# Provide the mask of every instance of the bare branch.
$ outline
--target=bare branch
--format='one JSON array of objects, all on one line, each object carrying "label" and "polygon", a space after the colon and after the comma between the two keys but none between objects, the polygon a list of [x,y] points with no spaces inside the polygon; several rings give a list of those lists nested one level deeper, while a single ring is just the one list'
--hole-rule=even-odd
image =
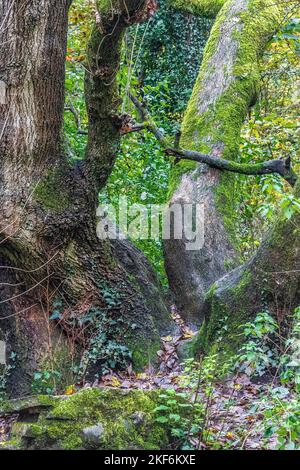
[{"label": "bare branch", "polygon": [[137,109],[141,118],[144,122],[144,127],[147,127],[155,136],[165,150],[165,155],[170,156],[175,156],[176,158],[194,161],[206,164],[211,167],[223,171],[227,171],[247,175],[255,175],[278,174],[288,182],[292,186],[294,186],[298,178],[291,166],[291,161],[290,157],[283,159],[276,159],[259,163],[244,164],[226,160],[217,156],[204,154],[201,153],[180,148],[169,148],[170,139],[166,137],[156,124],[152,118],[144,103],[141,103],[136,97],[129,93],[129,97]]},{"label": "bare branch", "polygon": [[277,173],[283,178],[292,186],[294,186],[298,177],[291,167],[291,161],[290,157],[283,159],[276,159],[259,163],[247,164],[238,163],[226,160],[222,158],[193,151],[182,149],[166,149],[164,154],[177,157],[177,158],[190,160],[206,164],[213,168],[245,175],[264,175]]},{"label": "bare branch", "polygon": [[137,109],[139,113],[140,117],[143,122],[144,126],[150,130],[161,144],[164,148],[168,148],[170,145],[169,139],[165,137],[163,133],[158,127],[152,118],[146,106],[142,103],[133,95],[129,92],[128,95],[131,100]]}]

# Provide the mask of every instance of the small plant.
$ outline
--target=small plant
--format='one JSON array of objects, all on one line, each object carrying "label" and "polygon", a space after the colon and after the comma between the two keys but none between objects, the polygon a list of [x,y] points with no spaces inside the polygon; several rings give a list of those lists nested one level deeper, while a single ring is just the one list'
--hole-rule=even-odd
[{"label": "small plant", "polygon": [[244,334],[249,340],[243,347],[237,361],[239,369],[251,375],[262,375],[270,369],[275,371],[271,384],[267,392],[260,399],[256,405],[256,411],[262,410],[263,417],[264,439],[268,446],[272,441],[272,446],[280,450],[300,450],[300,401],[299,397],[300,383],[300,307],[294,310],[292,325],[287,338],[280,347],[276,338],[282,339],[279,333],[279,327],[272,317],[266,312],[259,313],[253,323],[247,323],[244,327]]},{"label": "small plant", "polygon": [[294,312],[293,321],[290,333],[288,338],[285,343],[285,353],[281,355],[280,363],[281,371],[280,376],[282,383],[287,384],[294,385],[296,392],[300,393],[300,307],[297,307]]},{"label": "small plant", "polygon": [[[127,347],[123,344],[124,332],[136,329],[136,324],[127,324],[124,320],[123,316],[116,314],[115,310],[119,311],[122,306],[122,295],[116,290],[104,282],[100,282],[98,287],[101,295],[103,305],[96,306],[92,306],[84,311],[69,309],[64,310],[62,301],[57,299],[53,302],[50,320],[61,322],[69,333],[76,349],[78,344],[82,347],[81,357],[72,367],[73,379],[74,383],[84,383],[88,372],[93,371],[89,375],[89,379],[97,379],[99,376],[107,374],[112,369],[124,369],[131,360],[131,353]],[[38,379],[43,381],[43,376]]]},{"label": "small plant", "polygon": [[243,372],[250,376],[262,376],[269,370],[278,366],[279,356],[275,341],[273,339],[277,332],[278,328],[276,321],[272,318],[268,312],[259,312],[253,322],[246,323],[243,327],[243,335],[247,338],[238,355],[235,366],[238,370]]},{"label": "small plant", "polygon": [[201,403],[193,403],[189,402],[189,394],[185,393],[176,393],[176,391],[172,389],[167,389],[164,393],[159,395],[160,403],[155,409],[156,421],[161,424],[165,425],[175,439],[175,447],[186,450],[195,448],[190,441],[193,436],[199,434],[201,424],[203,415],[203,407]]},{"label": "small plant", "polygon": [[40,394],[53,395],[58,392],[58,388],[57,384],[59,383],[62,378],[62,375],[58,370],[43,370],[35,372],[32,383],[32,392],[35,394]]},{"label": "small plant", "polygon": [[[186,450],[198,449],[204,446],[210,447],[214,447],[216,443],[215,438],[212,434],[209,424],[211,420],[212,407],[216,378],[216,371],[218,368],[218,355],[211,355],[197,362],[193,359],[188,359],[183,363],[184,369],[179,384],[184,393],[179,393],[173,390],[168,390],[159,396],[161,402],[155,411],[157,421],[166,425],[167,429],[170,429],[171,435],[175,438],[178,445],[181,449]],[[220,373],[224,373],[225,369],[223,368]]]},{"label": "small plant", "polygon": [[[99,373],[104,374],[108,373],[110,369],[125,368],[131,358],[131,353],[127,347],[121,343],[121,339],[125,329],[127,329],[122,318],[115,319],[110,316],[108,311],[103,310],[99,308],[90,308],[87,312],[79,321],[81,326],[86,327],[89,334],[86,347],[81,359],[81,363],[79,369],[79,374],[84,378],[88,365],[99,363]],[[115,298],[111,296],[111,293],[107,293],[106,301],[112,309],[117,304]],[[120,336],[120,341],[117,340]]]},{"label": "small plant", "polygon": [[264,399],[264,405],[265,409],[264,414],[264,438],[268,439],[272,438],[275,439],[277,449],[282,450],[300,450],[300,401],[299,394],[291,395],[290,390],[284,387],[277,387],[270,390],[270,394]]}]

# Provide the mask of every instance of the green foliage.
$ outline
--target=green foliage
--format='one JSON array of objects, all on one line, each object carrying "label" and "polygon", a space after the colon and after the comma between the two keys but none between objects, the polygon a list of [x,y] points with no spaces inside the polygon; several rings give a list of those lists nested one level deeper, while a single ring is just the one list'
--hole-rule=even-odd
[{"label": "green foliage", "polygon": [[[251,427],[252,432],[261,435],[260,445],[261,449],[270,447],[282,450],[300,450],[300,428],[299,424],[300,408],[300,310],[298,306],[288,322],[290,326],[289,330],[283,323],[279,325],[267,311],[258,313],[252,322],[248,322],[242,326],[245,342],[236,356],[230,355],[220,366],[219,355],[210,355],[204,358],[200,363],[191,359],[185,362],[185,367],[181,382],[192,403],[194,397],[201,402],[196,414],[197,428],[194,435],[190,433],[190,429],[183,418],[180,422],[182,430],[188,441],[199,442],[212,449],[237,448],[238,442],[244,442],[244,437],[231,441],[224,442],[222,435],[223,425],[218,433],[213,432],[207,424],[210,420],[211,415],[215,416],[216,411],[212,406],[213,400],[206,400],[216,392],[220,379],[223,384],[228,380],[233,382],[233,390],[241,390],[244,383],[248,384],[251,390],[251,380],[267,382],[260,393],[247,404],[246,411]],[[172,406],[177,406],[172,402],[166,402],[158,411],[162,420],[170,425],[170,419],[168,415],[173,412]],[[232,392],[231,398],[227,400],[227,404],[223,403],[223,408],[227,409],[227,420],[231,413],[231,409],[238,404],[236,395]],[[195,423],[192,407],[190,422]],[[234,428],[234,433],[242,435],[241,430]],[[245,401],[249,399],[245,394]]]},{"label": "green foliage", "polygon": [[[183,370],[179,384],[183,392],[177,392],[172,389],[168,389],[159,395],[160,403],[155,409],[156,417],[156,421],[166,426],[170,431],[172,436],[178,440],[178,447],[184,450],[191,450],[197,448],[204,442],[214,446],[214,439],[209,426],[212,396],[217,379],[218,361],[218,355],[210,355],[198,361],[191,359],[187,359],[183,364]],[[227,373],[229,369],[227,365],[223,368],[222,373]]]},{"label": "green foliage", "polygon": [[[196,77],[203,50],[211,25],[211,21],[183,15],[168,8],[167,2],[163,0],[156,15],[145,24],[138,25],[128,29],[122,51],[121,66],[117,77],[121,95],[123,99],[122,111],[136,116],[136,112],[126,96],[127,91],[141,91],[153,117],[168,133],[175,135],[179,128],[181,119]],[[129,135],[123,138],[120,152],[113,171],[107,185],[98,198],[101,203],[108,202],[117,205],[119,196],[126,195],[129,203],[159,204],[167,201],[171,161],[165,157],[160,146],[152,134],[144,131],[143,135]],[[67,61],[66,68],[65,146],[71,160],[83,158],[87,137],[80,132],[87,130],[87,116],[83,98],[84,92],[84,68],[85,52],[93,18],[93,2],[86,0],[82,1],[76,0],[70,11]],[[161,240],[140,240],[135,242],[153,264],[163,284],[167,285],[163,262]]]},{"label": "green foliage", "polygon": [[286,326],[275,321],[273,317],[267,312],[261,312],[257,314],[254,320],[243,325],[243,335],[246,341],[241,348],[235,360],[235,368],[245,373],[250,376],[262,376],[267,373],[273,373],[280,378],[281,383],[295,388],[296,391],[300,391],[300,307],[295,309],[291,319],[289,317],[290,328],[286,331]]},{"label": "green foliage", "polygon": [[[126,96],[127,91],[141,92],[153,118],[169,135],[175,135],[179,130],[180,122],[195,80],[202,55],[204,46],[211,24],[208,20],[186,17],[169,9],[163,0],[157,13],[148,23],[136,26],[127,32],[118,79],[123,100],[122,111],[137,117],[136,111]],[[99,197],[101,203],[111,203],[117,207],[119,196],[127,195],[129,205],[136,203],[151,204],[167,203],[168,195],[171,161],[167,159],[155,137],[147,131],[141,135],[129,135],[123,138],[121,145],[121,151],[107,185]],[[167,285],[162,252],[162,239],[158,240],[134,240],[135,244],[141,249],[153,264],[163,285]]]},{"label": "green foliage", "polygon": [[[199,68],[204,46],[212,24],[210,20],[183,15],[169,8],[168,3],[164,0],[155,16],[145,24],[137,25],[127,30],[118,77],[120,92],[123,99],[122,111],[136,116],[136,112],[126,95],[126,91],[140,92],[145,100],[154,119],[169,135],[176,135]],[[291,156],[295,163],[299,152],[299,115],[297,106],[299,99],[296,88],[299,66],[299,21],[294,19],[274,37],[261,63],[262,82],[259,101],[253,109],[243,130],[239,161],[243,163],[255,163],[266,159]],[[167,202],[171,165],[170,161],[166,159],[154,137],[147,131],[141,135],[129,135],[124,137],[120,154],[107,186],[100,196],[100,202],[110,202],[117,206],[119,196],[126,194],[130,204],[143,201],[147,204]],[[256,250],[271,220],[281,207],[288,219],[300,207],[299,202],[290,192],[290,188],[273,174],[265,178],[240,176],[231,178],[231,203],[234,207],[226,217],[230,221],[246,259]],[[83,158],[87,136],[78,132],[78,124],[81,130],[86,131],[87,119],[83,95],[83,87],[85,51],[93,19],[93,2],[86,0],[74,2],[70,12],[66,81],[66,102],[65,125],[66,147],[71,159]],[[162,258],[161,241],[143,240],[136,243],[151,260],[163,283],[167,285]],[[179,164],[174,168],[180,173],[185,164]]]},{"label": "green foliage", "polygon": [[159,395],[159,404],[154,410],[156,422],[164,426],[170,433],[177,443],[176,447],[185,450],[193,449],[189,442],[189,437],[199,435],[199,431],[203,422],[204,406],[201,402],[197,401],[193,403],[188,403],[189,395],[186,393],[177,393],[172,389],[167,389],[165,392]]},{"label": "green foliage", "polygon": [[84,78],[85,70],[84,65],[87,42],[93,22],[93,2],[90,0],[76,0],[71,7],[69,17],[68,45],[67,49],[66,66],[66,78],[65,83],[66,93],[66,97],[64,121],[64,134],[66,150],[71,160],[83,159],[88,136],[79,132],[87,130],[87,116],[84,97]]},{"label": "green foliage", "polygon": [[287,384],[293,384],[295,388],[298,393],[300,392],[300,307],[295,309],[292,321],[291,327],[288,338],[286,339],[284,347],[284,351],[285,353],[281,355],[280,362],[280,376],[282,383]]},{"label": "green foliage", "polygon": [[[73,380],[74,383],[84,382],[86,377],[87,368],[93,366],[95,370],[94,378],[104,374],[108,373],[110,369],[124,369],[131,359],[132,355],[130,350],[124,344],[124,331],[130,331],[134,332],[136,325],[126,323],[122,316],[117,316],[113,314],[114,310],[120,308],[122,303],[122,297],[120,293],[109,286],[104,282],[101,282],[99,286],[100,293],[104,303],[103,307],[93,306],[89,307],[84,313],[79,314],[76,310],[69,312],[64,312],[63,302],[59,299],[54,300],[50,316],[50,320],[58,322],[62,321],[66,324],[69,331],[73,331],[73,338],[80,338],[84,346],[80,359],[73,364],[72,370],[74,375]],[[42,389],[39,393],[45,393]]]},{"label": "green foliage", "polygon": [[244,325],[243,334],[246,339],[246,341],[240,350],[237,359],[236,367],[248,375],[254,375],[263,376],[270,368],[274,368],[278,363],[278,351],[273,347],[274,343],[274,334],[278,329],[278,325],[270,315],[268,312],[260,312],[256,317],[253,322],[249,322]]},{"label": "green foliage", "polygon": [[269,439],[273,437],[277,438],[277,444],[276,448],[279,450],[300,450],[300,404],[299,395],[291,399],[288,390],[281,387],[271,389],[270,395],[263,401],[266,409],[264,412],[264,438]]},{"label": "green foliage", "polygon": [[60,371],[56,370],[48,369],[38,371],[34,373],[32,384],[32,393],[38,395],[38,394],[53,395],[59,391],[58,382],[60,382],[62,378],[62,375]]},{"label": "green foliage", "polygon": [[[81,362],[77,371],[78,376],[84,378],[88,365],[97,364],[99,371],[99,376],[109,372],[110,369],[124,369],[131,359],[131,353],[127,347],[122,344],[122,335],[125,329],[124,322],[122,318],[113,319],[103,310],[96,308],[90,308],[87,312],[79,321],[80,325],[90,329],[94,332],[89,339],[89,342],[81,358]],[[120,340],[112,339],[120,336]],[[130,325],[133,330],[135,328]]]},{"label": "green foliage", "polygon": [[[100,203],[110,203],[117,208],[120,196],[126,196],[129,208],[132,204],[138,203],[146,205],[151,204],[160,204],[165,203],[168,189],[168,182],[170,163],[165,157],[158,143],[153,135],[145,132],[143,136],[129,136],[123,139],[121,153],[117,160],[112,174],[105,188],[99,196]],[[161,281],[166,285],[166,280],[162,253],[161,240],[149,240],[134,240],[134,242],[146,255],[153,264],[160,277]]]},{"label": "green foliage", "polygon": [[[131,76],[135,75],[138,80],[138,86],[143,88],[143,92],[148,102],[152,114],[163,124],[167,119],[180,123],[184,111],[192,90],[194,82],[197,76],[205,44],[208,37],[212,22],[203,18],[197,18],[190,15],[186,16],[169,8],[167,0],[161,0],[158,11],[152,19],[128,32],[126,41],[128,49],[127,55],[127,64],[132,56],[133,60]],[[132,49],[135,42],[135,47],[132,55]]]}]

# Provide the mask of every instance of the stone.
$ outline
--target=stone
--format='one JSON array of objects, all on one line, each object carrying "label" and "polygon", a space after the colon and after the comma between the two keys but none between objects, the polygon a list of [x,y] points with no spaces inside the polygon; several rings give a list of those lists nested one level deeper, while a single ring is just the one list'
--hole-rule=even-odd
[{"label": "stone", "polygon": [[100,423],[96,423],[98,424],[88,427],[84,428],[82,432],[84,440],[88,445],[92,446],[96,446],[100,444],[101,442],[102,437],[104,433],[104,428],[102,424]]},{"label": "stone", "polygon": [[144,415],[146,414],[141,411],[137,411],[133,413],[131,417],[132,422],[137,426],[140,426],[145,423],[146,416]]}]

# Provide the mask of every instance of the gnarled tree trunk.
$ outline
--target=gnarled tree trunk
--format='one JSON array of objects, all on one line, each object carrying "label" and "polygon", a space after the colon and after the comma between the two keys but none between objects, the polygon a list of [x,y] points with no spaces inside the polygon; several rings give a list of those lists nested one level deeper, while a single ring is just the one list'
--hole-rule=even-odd
[{"label": "gnarled tree trunk", "polygon": [[[90,41],[87,67],[86,92],[89,117],[89,137],[86,159],[75,166],[70,165],[63,151],[62,121],[64,102],[64,74],[69,0],[39,0],[23,1],[3,0],[0,7],[0,76],[1,90],[0,113],[0,238],[1,269],[0,336],[7,342],[8,350],[16,354],[10,378],[12,395],[19,395],[29,392],[33,373],[54,354],[54,362],[62,361],[67,368],[72,319],[84,316],[92,309],[98,309],[116,320],[121,320],[121,332],[109,331],[111,337],[132,349],[134,361],[140,365],[148,362],[159,342],[160,333],[170,327],[169,314],[156,277],[143,255],[127,241],[98,240],[96,234],[96,216],[97,194],[109,175],[115,158],[119,140],[118,99],[114,77],[119,65],[119,54],[124,31],[129,24],[147,18],[147,2],[131,0],[124,5],[116,1],[103,8],[99,4],[100,22],[96,24]],[[56,302],[60,302],[61,316],[57,322],[49,322],[49,314]],[[77,331],[79,349],[86,347],[87,338]],[[119,300],[111,306],[107,300],[107,291]]]}]

